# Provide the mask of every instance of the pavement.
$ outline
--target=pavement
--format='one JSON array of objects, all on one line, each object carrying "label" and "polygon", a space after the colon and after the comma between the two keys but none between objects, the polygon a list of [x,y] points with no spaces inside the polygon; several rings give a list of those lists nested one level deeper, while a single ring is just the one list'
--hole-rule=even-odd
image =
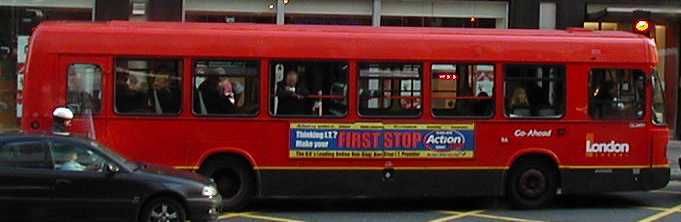
[{"label": "pavement", "polygon": [[672,179],[667,187],[656,191],[612,193],[583,196],[574,196],[564,195],[558,196],[553,205],[543,209],[533,210],[514,210],[501,198],[409,199],[392,199],[388,200],[372,199],[350,200],[274,200],[258,201],[250,207],[251,211],[241,212],[225,212],[220,218],[220,222],[253,221],[297,222],[320,221],[342,222],[347,221],[388,221],[392,222],[411,221],[436,222],[457,221],[473,222],[486,221],[533,222],[542,221],[576,221],[634,221],[643,222],[664,221],[681,221],[681,172],[677,158],[681,155],[681,141],[670,141],[668,152],[671,167]]},{"label": "pavement", "polygon": [[681,169],[679,166],[678,158],[681,156],[681,141],[679,140],[670,140],[668,144],[667,155],[670,164],[671,172],[671,176],[672,180],[674,180],[681,181]]}]

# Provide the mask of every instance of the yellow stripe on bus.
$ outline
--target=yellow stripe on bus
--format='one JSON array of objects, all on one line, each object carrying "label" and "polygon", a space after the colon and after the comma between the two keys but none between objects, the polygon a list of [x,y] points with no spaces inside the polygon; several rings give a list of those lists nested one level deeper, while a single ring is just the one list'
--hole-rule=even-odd
[{"label": "yellow stripe on bus", "polygon": [[[366,167],[344,166],[319,166],[299,167],[277,166],[261,166],[259,167],[254,167],[255,170],[383,170],[387,168],[391,168],[397,170],[507,170],[511,167],[505,166],[460,166],[438,167]],[[661,164],[657,165],[634,165],[560,165],[559,169],[634,169],[657,168],[669,168],[669,164]],[[198,170],[199,166],[175,166],[174,169],[185,170]]]}]

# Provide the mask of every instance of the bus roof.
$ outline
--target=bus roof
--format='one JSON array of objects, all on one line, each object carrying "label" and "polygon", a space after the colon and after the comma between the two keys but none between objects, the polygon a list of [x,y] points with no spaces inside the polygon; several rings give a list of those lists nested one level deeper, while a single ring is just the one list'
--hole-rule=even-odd
[{"label": "bus roof", "polygon": [[530,63],[541,62],[563,63],[568,62],[631,63],[654,65],[657,61],[654,43],[651,39],[632,33],[617,31],[591,31],[583,29],[553,30],[501,29],[443,28],[389,27],[300,25],[233,24],[158,22],[135,22],[115,21],[102,23],[98,22],[57,22],[43,22],[35,31],[32,49],[53,53],[141,56],[179,56],[236,58],[315,59],[327,60],[331,59],[433,61],[474,61]]}]

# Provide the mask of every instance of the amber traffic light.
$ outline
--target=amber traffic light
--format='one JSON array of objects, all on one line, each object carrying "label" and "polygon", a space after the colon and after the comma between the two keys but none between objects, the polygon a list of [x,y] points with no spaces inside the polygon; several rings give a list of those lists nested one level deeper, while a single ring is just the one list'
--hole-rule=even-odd
[{"label": "amber traffic light", "polygon": [[654,29],[654,23],[651,21],[650,16],[651,18],[651,13],[647,11],[642,11],[638,10],[633,12],[634,21],[633,22],[633,31],[634,33],[638,33],[644,35],[648,37],[652,37],[652,33]]}]

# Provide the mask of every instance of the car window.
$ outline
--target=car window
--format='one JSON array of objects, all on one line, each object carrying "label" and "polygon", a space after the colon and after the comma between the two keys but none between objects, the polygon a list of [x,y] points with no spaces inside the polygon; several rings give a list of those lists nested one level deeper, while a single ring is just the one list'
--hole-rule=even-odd
[{"label": "car window", "polygon": [[104,157],[90,149],[78,144],[59,142],[54,142],[51,152],[54,160],[54,169],[62,171],[79,171],[102,172],[110,162]]},{"label": "car window", "polygon": [[18,168],[37,169],[46,169],[50,168],[49,159],[45,143],[40,141],[18,141],[14,142],[10,142],[6,143],[0,147],[0,167]]}]

